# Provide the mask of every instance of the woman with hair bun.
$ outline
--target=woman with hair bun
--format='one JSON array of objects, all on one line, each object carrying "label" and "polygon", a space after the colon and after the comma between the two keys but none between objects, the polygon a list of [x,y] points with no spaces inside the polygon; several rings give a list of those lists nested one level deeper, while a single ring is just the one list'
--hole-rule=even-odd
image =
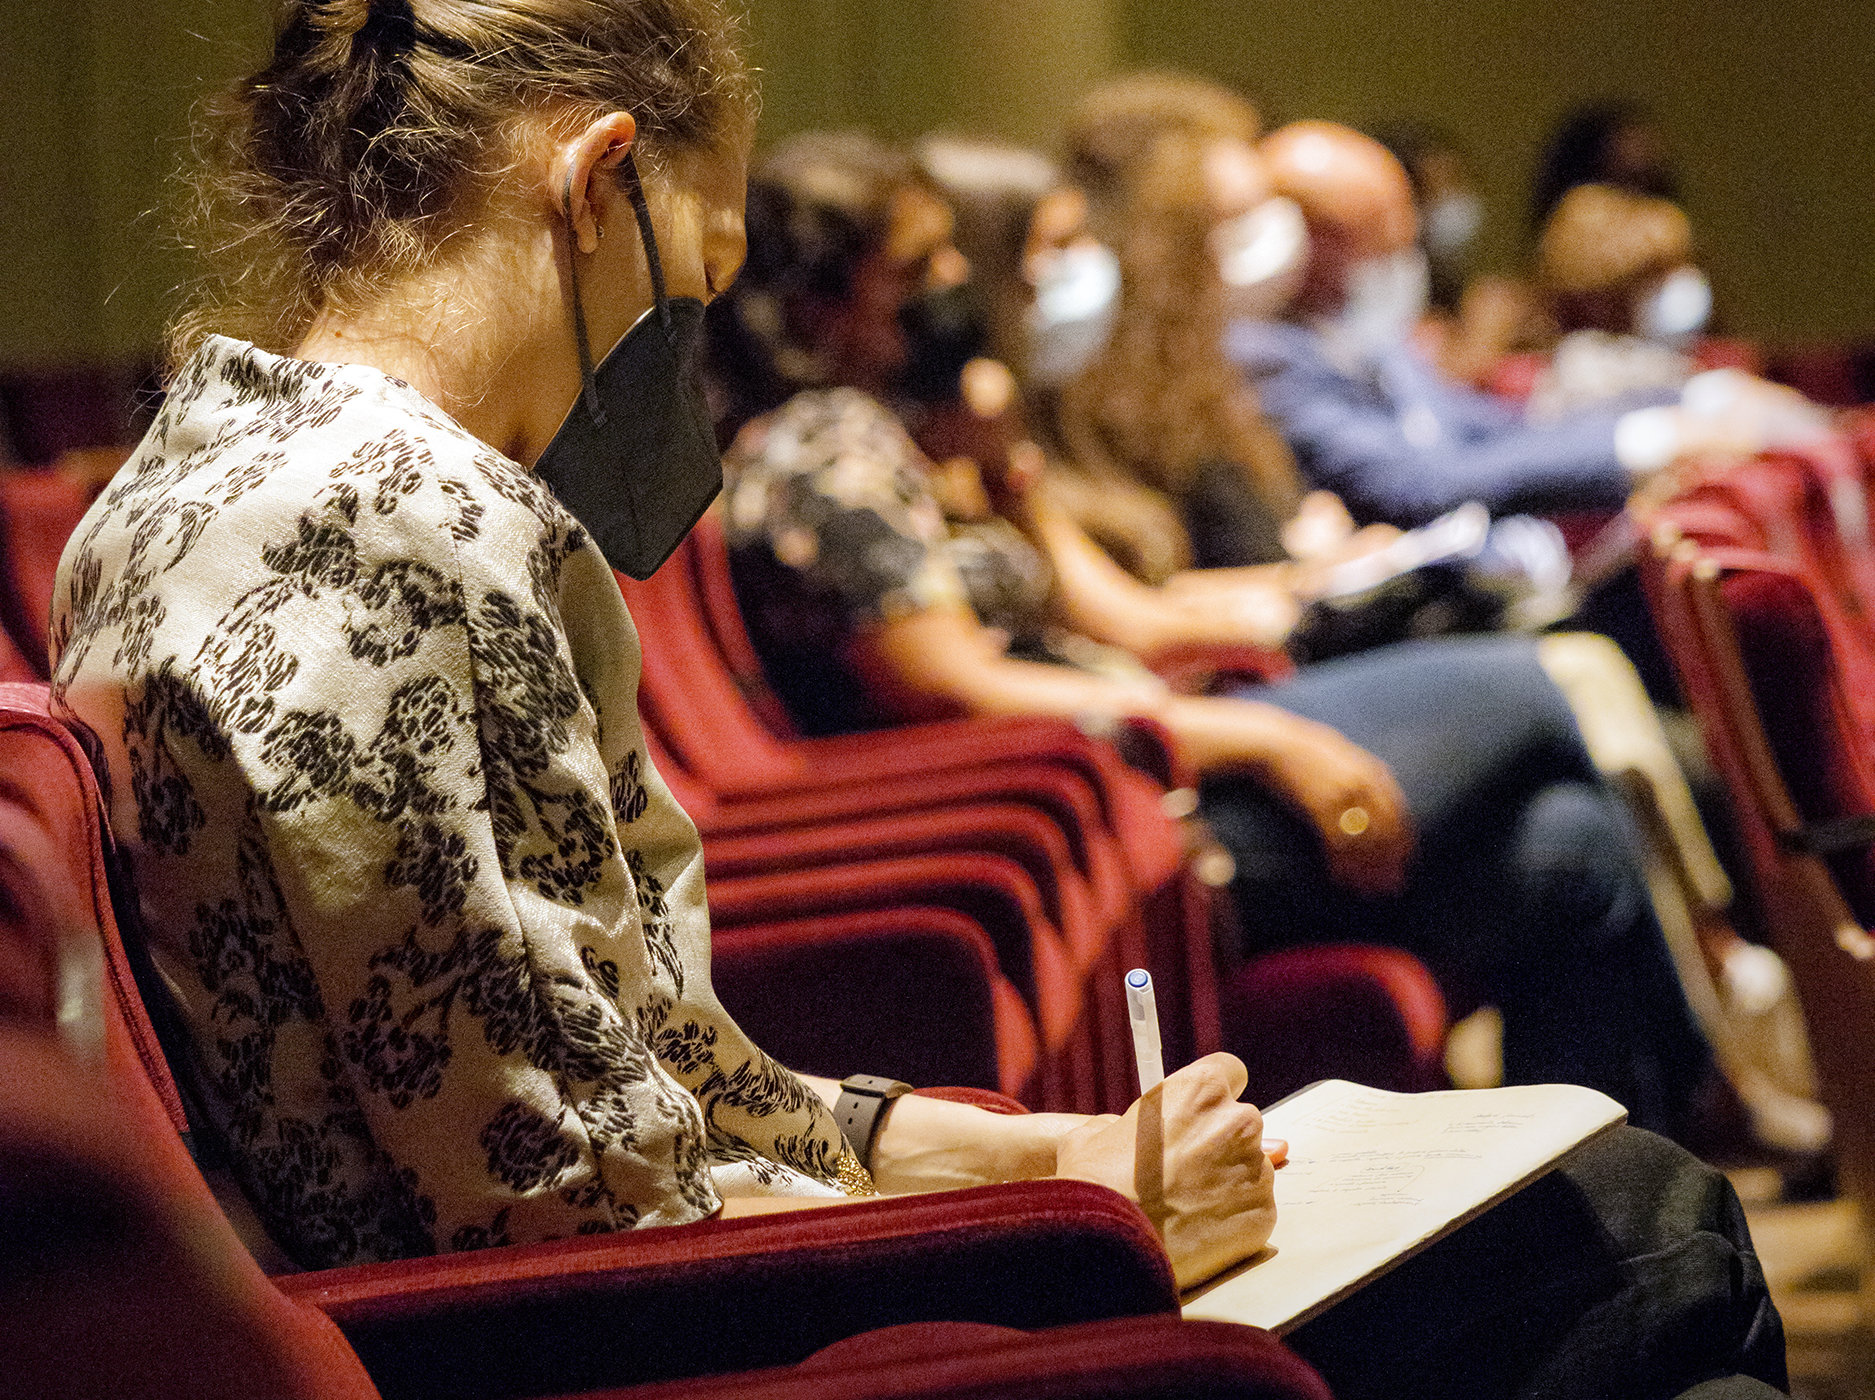
[{"label": "woman with hair bun", "polygon": [[[206,184],[204,242],[220,269],[180,324],[170,395],[150,433],[69,544],[55,600],[55,704],[97,737],[114,833],[131,855],[151,952],[189,1042],[184,1071],[266,1225],[300,1265],[318,1267],[783,1208],[1056,1172],[1133,1193],[1140,1143],[1160,1142],[1148,1202],[1179,1281],[1192,1284],[1259,1250],[1274,1224],[1271,1168],[1240,1063],[1221,1055],[1182,1069],[1151,1094],[1152,1136],[1134,1133],[1140,1117],[997,1116],[963,1105],[900,1097],[871,1146],[870,1177],[827,1108],[840,1086],[795,1076],[753,1047],[711,993],[699,840],[647,759],[636,712],[637,640],[610,572],[651,573],[716,492],[720,469],[695,368],[703,305],[737,275],[753,93],[726,11],[714,0],[290,0],[273,58],[222,113],[222,171]],[[1665,1373],[1775,1372],[1777,1324],[1726,1196],[1655,1140],[1621,1134],[1602,1148],[1647,1239],[1709,1243],[1710,1270],[1673,1272],[1703,1323]],[[1348,1316],[1364,1329],[1340,1352],[1372,1367],[1371,1322],[1404,1345],[1429,1333],[1400,1308],[1468,1294],[1437,1286],[1403,1298],[1381,1287]],[[1579,1297],[1545,1298],[1534,1365],[1578,1337]],[[1474,1239],[1521,1277],[1531,1256],[1514,1207]],[[1650,1193],[1677,1183],[1692,1194],[1670,1212]],[[1397,1374],[1445,1378],[1443,1355]],[[1605,1256],[1592,1229],[1565,1247]]]},{"label": "woman with hair bun", "polygon": [[[842,1086],[794,1075],[752,1045],[711,992],[701,845],[646,755],[636,707],[638,646],[611,569],[648,576],[718,491],[721,469],[696,371],[703,304],[733,281],[744,254],[744,175],[756,97],[721,0],[294,0],[269,63],[221,105],[196,235],[213,271],[177,324],[170,396],[146,440],[72,538],[55,603],[55,705],[100,741],[114,832],[131,857],[151,952],[190,1044],[184,1073],[266,1228],[298,1265],[315,1268],[911,1191],[1062,1173],[1133,1191],[1134,1119],[999,1115],[926,1098],[897,1100],[863,1163],[830,1111]],[[1158,1221],[1179,1278],[1195,1281],[1259,1249],[1272,1224],[1271,1170],[1239,1064],[1219,1055],[1172,1076],[1163,1095],[1168,1187]]]}]

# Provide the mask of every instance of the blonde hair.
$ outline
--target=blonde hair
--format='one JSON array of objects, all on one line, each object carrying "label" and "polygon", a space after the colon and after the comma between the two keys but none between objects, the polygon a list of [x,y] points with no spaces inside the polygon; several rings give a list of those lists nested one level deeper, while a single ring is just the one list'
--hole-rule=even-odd
[{"label": "blonde hair", "polygon": [[289,351],[321,309],[353,305],[396,277],[418,270],[486,211],[527,117],[568,125],[615,109],[632,113],[651,162],[663,148],[713,148],[748,126],[755,111],[755,82],[738,49],[738,22],[723,0],[285,0],[269,65],[204,106],[183,226],[206,271],[171,328],[169,354],[174,367],[211,331],[239,335],[273,351]]}]

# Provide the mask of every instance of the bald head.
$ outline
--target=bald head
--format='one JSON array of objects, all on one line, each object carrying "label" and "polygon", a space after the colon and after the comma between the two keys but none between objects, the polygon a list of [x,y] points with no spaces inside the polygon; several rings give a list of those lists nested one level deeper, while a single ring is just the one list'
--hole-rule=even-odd
[{"label": "bald head", "polygon": [[1265,140],[1262,149],[1277,191],[1298,202],[1313,229],[1333,232],[1359,245],[1362,256],[1390,253],[1411,245],[1418,230],[1411,185],[1404,167],[1384,146],[1352,129],[1329,122],[1303,121],[1284,127]]},{"label": "bald head", "polygon": [[1417,237],[1417,216],[1410,182],[1404,167],[1383,145],[1346,126],[1323,121],[1302,121],[1280,128],[1260,145],[1276,192],[1297,202],[1308,221],[1311,241],[1310,269],[1296,306],[1304,312],[1331,313],[1345,301],[1349,272],[1357,263],[1409,249]]}]

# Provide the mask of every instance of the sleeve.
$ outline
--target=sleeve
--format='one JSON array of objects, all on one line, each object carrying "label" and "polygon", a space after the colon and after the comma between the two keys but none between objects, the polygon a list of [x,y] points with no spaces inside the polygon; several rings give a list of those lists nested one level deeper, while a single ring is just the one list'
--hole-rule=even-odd
[{"label": "sleeve", "polygon": [[927,483],[924,459],[901,425],[879,404],[858,394],[801,394],[732,452],[733,485],[729,513],[732,541],[739,550],[761,543],[777,565],[797,575],[808,593],[837,601],[850,626],[857,627],[943,606],[968,604],[968,592],[951,550],[950,531]]},{"label": "sleeve", "polygon": [[1460,414],[1461,435],[1418,444],[1408,419],[1388,399],[1335,370],[1316,353],[1288,344],[1260,344],[1240,336],[1232,342],[1239,364],[1253,377],[1264,408],[1292,446],[1309,485],[1338,492],[1359,518],[1408,525],[1423,523],[1469,500],[1479,500],[1496,513],[1624,505],[1630,489],[1630,477],[1615,455],[1615,414],[1586,414],[1561,425],[1529,426],[1513,421],[1487,422],[1477,413]]},{"label": "sleeve", "polygon": [[[576,524],[514,470],[424,484],[376,509],[340,503],[301,521],[299,542],[271,551],[277,609],[262,626],[294,648],[277,666],[267,723],[235,738],[236,757],[254,794],[253,879],[269,884],[305,960],[323,1016],[326,1117],[352,1115],[374,1153],[370,1169],[416,1200],[439,1248],[463,1248],[698,1219],[718,1207],[700,1101],[672,1074],[673,1061],[712,1066],[717,1029],[704,1018],[677,1018],[695,1044],[652,1050],[682,995],[655,896],[643,894],[620,841],[596,703],[572,664],[555,578],[584,542]],[[838,1147],[828,1115],[797,1103],[798,1156],[812,1168]],[[794,1077],[764,1061],[731,1067],[750,1074]]]}]

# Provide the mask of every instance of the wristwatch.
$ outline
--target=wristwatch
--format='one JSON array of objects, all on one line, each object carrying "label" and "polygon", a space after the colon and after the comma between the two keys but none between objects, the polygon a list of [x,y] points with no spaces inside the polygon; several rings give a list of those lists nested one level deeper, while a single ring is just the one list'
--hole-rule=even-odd
[{"label": "wristwatch", "polygon": [[913,1085],[879,1076],[853,1075],[843,1080],[835,1112],[841,1132],[861,1164],[870,1170],[872,1148],[884,1119],[895,1099],[913,1091]]}]

